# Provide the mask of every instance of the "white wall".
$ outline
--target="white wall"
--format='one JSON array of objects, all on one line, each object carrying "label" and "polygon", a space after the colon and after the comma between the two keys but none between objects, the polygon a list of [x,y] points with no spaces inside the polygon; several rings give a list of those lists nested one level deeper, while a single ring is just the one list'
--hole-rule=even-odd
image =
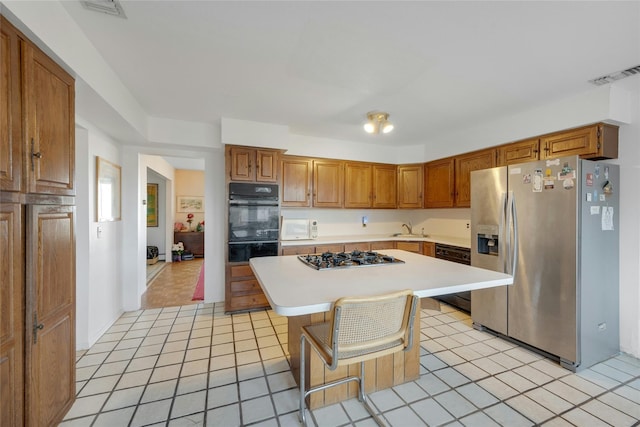
[{"label": "white wall", "polygon": [[[402,227],[403,223],[412,224],[414,233],[419,234],[424,228],[424,233],[433,236],[445,236],[466,239],[470,239],[470,231],[466,226],[470,218],[470,209],[318,209],[296,208],[281,208],[281,214],[282,218],[305,219],[314,219],[318,221],[318,237],[349,236],[369,236],[374,235],[389,236],[395,233],[407,232]],[[368,222],[366,227],[362,226],[362,216],[367,216]]]},{"label": "white wall", "polygon": [[126,147],[123,154],[123,182],[127,182],[127,186],[123,186],[123,218],[125,218],[125,237],[122,248],[124,285],[122,290],[123,294],[123,306],[126,311],[137,310],[140,306],[141,295],[146,291],[146,254],[147,238],[146,215],[146,197],[147,169],[151,169],[166,179],[165,196],[165,211],[168,212],[164,229],[164,238],[166,242],[172,241],[174,202],[174,168],[162,158],[157,156],[140,154],[137,147]]},{"label": "white wall", "polygon": [[622,351],[640,358],[640,192],[638,188],[640,181],[640,76],[619,81],[616,85],[627,91],[629,95],[631,124],[620,127],[619,138],[620,136],[619,158],[616,162],[620,164],[621,177],[620,196],[620,324],[621,333],[620,342]]},{"label": "white wall", "polygon": [[121,290],[123,279],[121,272],[121,261],[122,221],[97,223],[96,218],[95,192],[96,184],[96,155],[116,164],[121,164],[121,151],[119,145],[81,118],[77,116],[76,139],[76,174],[77,192],[76,203],[77,207],[76,266],[77,309],[76,318],[77,332],[76,345],[78,349],[88,348],[107,330],[123,311]]},{"label": "white wall", "polygon": [[225,258],[226,214],[227,204],[224,172],[225,168],[225,157],[223,149],[205,153],[205,199],[206,203],[205,224],[205,302],[217,302],[224,301],[225,290]]}]

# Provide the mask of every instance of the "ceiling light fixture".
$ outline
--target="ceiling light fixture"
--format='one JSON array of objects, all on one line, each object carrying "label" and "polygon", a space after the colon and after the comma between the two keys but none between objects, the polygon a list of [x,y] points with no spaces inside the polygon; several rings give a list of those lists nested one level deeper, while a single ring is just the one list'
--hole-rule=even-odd
[{"label": "ceiling light fixture", "polygon": [[392,131],[394,127],[392,123],[388,119],[390,114],[385,112],[372,111],[367,113],[367,117],[368,121],[364,126],[365,131],[372,134],[374,133],[378,134],[382,133],[386,134]]}]

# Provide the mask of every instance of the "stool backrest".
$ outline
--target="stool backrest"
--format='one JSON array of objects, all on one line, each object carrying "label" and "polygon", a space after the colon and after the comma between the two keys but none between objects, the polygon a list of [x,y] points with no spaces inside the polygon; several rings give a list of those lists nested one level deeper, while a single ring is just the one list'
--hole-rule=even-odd
[{"label": "stool backrest", "polygon": [[404,290],[393,293],[369,297],[344,297],[335,302],[331,321],[329,342],[336,355],[341,354],[374,352],[379,350],[383,350],[388,353],[411,348],[413,340],[413,322],[418,299],[411,290]]}]

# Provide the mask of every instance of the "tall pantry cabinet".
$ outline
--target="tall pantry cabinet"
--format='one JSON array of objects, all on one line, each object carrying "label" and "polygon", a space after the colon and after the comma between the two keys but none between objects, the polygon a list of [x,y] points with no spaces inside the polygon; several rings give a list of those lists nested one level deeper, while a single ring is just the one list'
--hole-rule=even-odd
[{"label": "tall pantry cabinet", "polygon": [[44,426],[57,425],[74,402],[75,394],[75,221],[74,79],[27,39],[4,18],[0,16],[0,126],[0,281],[0,426]]}]

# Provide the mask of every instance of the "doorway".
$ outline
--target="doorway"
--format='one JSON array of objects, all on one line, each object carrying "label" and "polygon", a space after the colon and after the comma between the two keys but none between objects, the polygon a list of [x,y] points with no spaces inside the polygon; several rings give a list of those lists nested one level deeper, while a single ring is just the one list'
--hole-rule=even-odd
[{"label": "doorway", "polygon": [[[173,176],[169,179],[151,168],[147,167],[147,253],[147,277],[146,290],[141,298],[141,309],[196,304],[204,300],[204,190],[205,186],[204,173],[204,162],[193,159],[162,156],[161,159],[173,167]],[[173,245],[182,241],[183,251],[177,254]],[[153,261],[153,253],[157,250],[157,261]],[[157,188],[157,194],[155,201],[153,196]]]}]

